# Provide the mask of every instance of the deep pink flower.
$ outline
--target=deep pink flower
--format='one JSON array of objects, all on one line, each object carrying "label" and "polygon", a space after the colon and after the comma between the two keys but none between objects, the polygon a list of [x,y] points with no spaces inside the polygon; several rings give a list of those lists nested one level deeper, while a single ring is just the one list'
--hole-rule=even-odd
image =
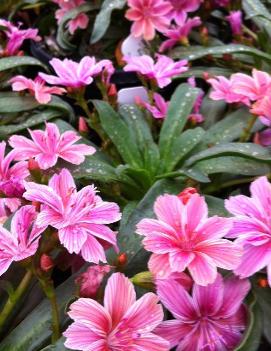
[{"label": "deep pink flower", "polygon": [[171,5],[167,2],[163,0],[128,0],[128,6],[131,8],[127,10],[125,17],[129,20],[134,22],[131,28],[131,32],[133,36],[138,37],[142,36],[146,40],[152,40],[155,35],[155,30],[160,32],[164,32],[168,27],[170,23],[169,13],[172,9]]},{"label": "deep pink flower", "polygon": [[0,275],[7,271],[12,262],[16,261],[20,261],[35,254],[37,250],[40,236],[44,229],[44,227],[38,228],[35,223],[35,221],[37,214],[34,206],[29,205],[21,207],[15,214],[11,222],[11,230],[9,231],[2,226],[0,226]]},{"label": "deep pink flower", "polygon": [[186,13],[184,11],[179,17],[178,25],[170,28],[163,33],[163,35],[169,38],[162,43],[159,49],[160,53],[170,49],[176,45],[176,44],[183,43],[187,43],[188,41],[188,37],[190,33],[193,28],[198,26],[201,25],[201,21],[199,17],[189,18],[188,18]]},{"label": "deep pink flower", "polygon": [[245,297],[250,289],[250,284],[248,280],[240,280],[235,277],[226,278],[223,282],[222,276],[218,275],[215,281],[206,287],[204,287],[194,284],[192,292],[192,297],[178,282],[166,281],[162,281],[158,282],[158,295],[165,306],[173,315],[175,319],[163,322],[155,331],[159,336],[164,338],[169,341],[172,348],[176,346],[178,351],[198,351],[203,350],[222,351],[232,351],[240,342],[242,338],[242,332],[246,329],[247,317],[246,309],[243,303]]},{"label": "deep pink flower", "polygon": [[66,87],[77,88],[83,87],[92,83],[94,77],[101,73],[108,62],[108,60],[102,60],[97,63],[95,57],[84,56],[79,63],[66,58],[62,61],[59,59],[55,58],[50,61],[51,66],[53,67],[57,75],[58,76],[54,76],[43,73],[39,73],[39,76],[45,81],[50,84],[61,85]]},{"label": "deep pink flower", "polygon": [[250,102],[248,96],[245,94],[240,94],[233,90],[233,78],[228,79],[222,76],[215,76],[217,77],[213,78],[207,80],[214,90],[210,93],[210,98],[214,100],[223,100],[227,102],[228,103],[242,103],[249,106]]},{"label": "deep pink flower", "polygon": [[46,123],[46,127],[45,131],[39,130],[29,130],[32,140],[20,135],[14,135],[9,138],[9,143],[14,149],[16,160],[27,160],[31,158],[35,159],[41,169],[47,169],[54,166],[57,162],[59,157],[66,161],[77,165],[85,161],[85,155],[92,155],[96,150],[91,146],[83,144],[75,144],[81,137],[72,131],[66,131],[61,135],[56,124],[52,123]]},{"label": "deep pink flower", "polygon": [[193,194],[185,205],[178,196],[166,194],[157,198],[154,205],[154,211],[158,219],[144,219],[139,222],[137,226],[137,233],[144,236],[143,243],[146,250],[153,253],[149,261],[149,269],[157,275],[166,276],[173,272],[183,272],[187,267],[195,283],[202,285],[213,283],[217,275],[217,267],[225,269],[234,269],[240,263],[241,250],[237,245],[228,240],[222,239],[229,231],[232,225],[231,220],[216,216],[208,218],[208,209],[204,198],[197,194]]},{"label": "deep pink flower", "polygon": [[26,39],[31,39],[35,41],[38,41],[42,39],[38,36],[38,30],[29,28],[30,29],[21,30],[20,27],[17,27],[10,22],[6,20],[2,19],[0,19],[0,26],[1,26],[5,27],[4,32],[7,38],[7,43],[4,50],[1,51],[0,54],[6,56],[12,56],[17,54],[23,43]]},{"label": "deep pink flower", "polygon": [[49,87],[45,86],[45,82],[39,77],[36,77],[35,80],[29,79],[23,76],[19,75],[12,78],[9,82],[12,83],[12,87],[13,91],[18,91],[29,90],[30,93],[35,96],[35,99],[41,104],[46,104],[50,102],[52,97],[51,98],[51,94],[61,95],[67,91],[63,88],[55,87]]},{"label": "deep pink flower", "polygon": [[105,289],[104,306],[100,305],[97,301],[90,299],[82,298],[71,304],[69,315],[74,321],[63,334],[67,339],[65,343],[65,347],[75,350],[116,351],[120,350],[125,351],[169,351],[169,342],[151,332],[163,321],[163,313],[162,306],[158,304],[158,299],[156,295],[152,293],[144,294],[137,302],[135,290],[131,282],[122,273],[115,273],[110,278]]},{"label": "deep pink flower", "polygon": [[170,102],[165,101],[165,100],[160,94],[156,93],[155,92],[153,96],[154,100],[154,105],[149,104],[151,103],[146,102],[139,98],[136,99],[136,103],[141,106],[145,108],[151,113],[154,118],[161,119],[165,118],[167,114],[169,103]]},{"label": "deep pink flower", "polygon": [[182,21],[183,17],[183,13],[192,12],[196,11],[199,7],[202,0],[169,0],[169,1],[173,8],[173,11],[171,11],[171,16],[178,24],[183,22]]},{"label": "deep pink flower", "polygon": [[251,197],[241,195],[230,197],[225,203],[227,210],[234,215],[233,227],[229,234],[229,237],[237,238],[236,242],[243,247],[244,253],[240,264],[234,272],[242,278],[250,276],[262,269],[267,267],[269,285],[271,286],[271,231],[270,226],[271,214],[270,210],[271,196],[271,186],[266,177],[260,177],[250,185]]},{"label": "deep pink flower", "polygon": [[182,60],[175,62],[170,58],[166,56],[162,55],[158,55],[156,63],[149,55],[143,55],[136,57],[126,57],[124,58],[127,63],[128,64],[124,67],[124,71],[134,71],[146,77],[146,78],[155,80],[158,86],[162,88],[166,86],[171,83],[171,78],[184,72],[188,70],[187,64],[187,60]]},{"label": "deep pink flower", "polygon": [[109,265],[92,265],[84,272],[80,274],[76,280],[76,283],[79,285],[80,289],[80,297],[86,297],[95,299],[99,288],[105,276],[110,272],[111,268]]},{"label": "deep pink flower", "polygon": [[233,74],[231,77],[232,85],[232,91],[237,94],[244,96],[253,101],[263,98],[271,92],[271,77],[268,73],[254,69],[252,71],[252,76],[247,75],[242,73]]},{"label": "deep pink flower", "polygon": [[230,14],[226,18],[229,22],[231,27],[232,33],[235,35],[241,35],[242,33],[242,11],[238,10],[239,11],[231,11]]},{"label": "deep pink flower", "polygon": [[[51,0],[55,3],[61,8],[55,12],[55,16],[57,20],[57,22],[59,25],[61,21],[64,16],[72,10],[84,4],[86,4],[86,1],[82,0]],[[87,28],[89,21],[89,20],[88,16],[84,13],[79,13],[76,17],[68,21],[68,28],[69,32],[73,35],[74,33],[78,28],[83,29]]]},{"label": "deep pink flower", "polygon": [[15,211],[19,207],[21,202],[20,199],[24,191],[23,181],[29,174],[27,162],[18,162],[11,166],[11,164],[14,160],[16,154],[12,151],[5,156],[6,143],[4,141],[0,143],[0,191],[1,195],[0,202],[0,217],[4,217]]},{"label": "deep pink flower", "polygon": [[116,233],[111,230],[106,224],[114,223],[121,218],[118,205],[116,203],[103,201],[96,193],[94,186],[87,186],[78,192],[72,176],[67,169],[63,169],[60,173],[53,176],[50,180],[48,186],[30,182],[25,184],[26,191],[23,196],[28,200],[41,203],[42,207],[37,219],[37,224],[40,226],[50,225],[57,229],[60,241],[69,253],[81,254],[86,261],[95,263],[106,262],[104,246],[112,246],[116,247]]}]

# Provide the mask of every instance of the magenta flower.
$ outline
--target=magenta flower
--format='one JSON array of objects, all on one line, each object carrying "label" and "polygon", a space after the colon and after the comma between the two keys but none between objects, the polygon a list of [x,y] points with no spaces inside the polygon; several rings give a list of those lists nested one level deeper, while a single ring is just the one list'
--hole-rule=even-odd
[{"label": "magenta flower", "polygon": [[271,144],[271,128],[267,128],[267,129],[263,131],[258,134],[258,144],[259,144],[266,147],[266,146],[270,146]]},{"label": "magenta flower", "polygon": [[136,99],[136,103],[140,106],[144,107],[145,108],[151,113],[154,118],[158,119],[162,119],[166,117],[168,110],[169,102],[165,101],[165,100],[160,94],[156,93],[153,94],[154,101],[154,105],[152,105],[149,103],[144,101],[139,98]]},{"label": "magenta flower", "polygon": [[4,32],[7,38],[7,43],[4,50],[1,51],[0,54],[4,56],[12,56],[17,54],[23,43],[26,39],[31,39],[35,41],[38,41],[42,39],[38,36],[38,30],[29,28],[30,29],[21,30],[20,27],[17,27],[10,22],[3,19],[0,19],[0,26],[1,26],[5,27]]},{"label": "magenta flower", "polygon": [[260,177],[251,184],[250,189],[252,196],[248,197],[243,195],[234,196],[225,201],[225,205],[228,211],[234,215],[233,227],[229,234],[229,237],[237,238],[236,242],[240,245],[242,245],[244,251],[241,262],[234,272],[242,278],[250,276],[267,266],[267,271],[269,284],[271,287],[271,240],[270,217],[271,186],[266,177]]},{"label": "magenta flower", "polygon": [[242,338],[242,332],[245,330],[247,322],[247,315],[245,306],[242,302],[250,289],[250,284],[248,280],[240,280],[235,277],[226,278],[223,282],[222,276],[218,275],[215,281],[206,287],[204,287],[194,284],[192,292],[192,297],[179,283],[172,281],[162,281],[158,282],[158,295],[165,306],[173,315],[175,319],[163,322],[155,331],[159,336],[164,338],[170,342],[170,348],[177,346],[177,351],[197,351],[201,350],[224,351],[232,351],[240,342]]},{"label": "magenta flower", "polygon": [[101,73],[108,62],[108,60],[103,60],[97,63],[95,57],[84,56],[79,63],[73,61],[69,59],[65,59],[62,61],[59,59],[55,58],[50,61],[51,66],[53,67],[57,75],[58,76],[54,76],[43,73],[39,73],[39,76],[45,81],[50,84],[59,85],[72,88],[78,88],[83,87],[92,83],[94,77]]},{"label": "magenta flower", "polygon": [[166,86],[171,83],[171,78],[180,74],[188,70],[187,64],[187,60],[182,60],[175,62],[170,58],[166,56],[162,55],[157,55],[157,61],[155,62],[150,56],[146,55],[136,57],[126,57],[124,58],[127,63],[128,64],[124,67],[124,71],[134,71],[140,74],[149,79],[155,80],[158,86],[162,88]]},{"label": "magenta flower", "polygon": [[[55,3],[60,7],[60,9],[56,11],[55,16],[57,20],[57,23],[60,24],[63,17],[67,14],[72,10],[86,3],[84,0],[51,0]],[[68,22],[68,28],[69,32],[73,35],[75,31],[79,28],[82,29],[86,29],[88,25],[89,21],[88,17],[84,12],[80,13],[74,18],[69,21]]]},{"label": "magenta flower", "polygon": [[37,250],[40,234],[44,231],[44,227],[38,228],[35,222],[37,215],[34,206],[28,205],[30,206],[23,206],[17,211],[12,219],[11,226],[11,231],[9,231],[2,226],[0,226],[0,276],[7,271],[12,262],[16,261],[20,261],[35,254]]},{"label": "magenta flower", "polygon": [[35,80],[29,79],[23,76],[19,75],[14,77],[9,81],[12,85],[13,92],[14,91],[20,91],[27,90],[31,93],[30,94],[34,95],[36,100],[41,104],[46,104],[50,102],[52,97],[51,98],[51,94],[54,94],[61,95],[67,91],[63,88],[55,87],[49,87],[45,86],[45,82],[39,77],[36,77]]},{"label": "magenta flower", "polygon": [[[204,95],[204,92],[201,88],[200,91],[193,107],[192,113],[190,114],[189,119],[190,120],[194,123],[196,124],[201,123],[204,121],[204,117],[200,112],[203,99]],[[190,77],[188,80],[188,84],[192,86],[192,87],[196,87],[196,82],[195,77]]]},{"label": "magenta flower", "polygon": [[237,36],[242,34],[242,11],[238,10],[239,11],[231,11],[229,16],[228,16],[225,18],[229,21],[233,35],[237,35]]},{"label": "magenta flower", "polygon": [[8,216],[11,213],[15,212],[21,203],[20,197],[23,195],[24,189],[23,181],[29,174],[27,162],[18,162],[11,166],[11,164],[14,160],[15,154],[13,151],[5,156],[6,143],[4,141],[0,143],[0,191],[1,195],[0,202],[0,218]]},{"label": "magenta flower", "polygon": [[81,137],[72,131],[66,131],[61,135],[56,124],[52,123],[46,123],[46,127],[45,131],[39,130],[29,130],[32,140],[20,135],[14,135],[9,138],[9,143],[14,149],[16,160],[27,160],[31,158],[35,159],[41,169],[47,169],[56,165],[59,157],[66,161],[77,165],[85,161],[85,155],[91,155],[95,153],[95,149],[91,146],[83,144],[75,144]]},{"label": "magenta flower", "polygon": [[210,98],[214,100],[223,100],[227,102],[228,103],[241,103],[249,106],[250,102],[248,96],[244,94],[240,93],[238,93],[234,90],[233,86],[235,86],[233,82],[233,78],[228,79],[222,76],[218,76],[214,78],[212,78],[207,80],[214,90],[210,93]]},{"label": "magenta flower", "polygon": [[128,6],[131,8],[127,10],[125,17],[129,20],[134,22],[131,28],[131,32],[134,37],[139,37],[143,36],[144,40],[152,40],[155,35],[155,30],[160,32],[164,32],[168,27],[170,23],[169,13],[172,9],[171,5],[167,2],[163,0],[128,0]]},{"label": "magenta flower", "polygon": [[28,200],[41,203],[42,207],[37,219],[38,226],[46,226],[50,225],[58,230],[59,238],[64,247],[71,253],[81,254],[86,261],[95,263],[106,262],[104,246],[112,246],[116,247],[116,235],[106,224],[114,223],[121,218],[118,205],[114,203],[104,201],[97,195],[94,186],[87,186],[78,192],[72,176],[67,169],[63,169],[60,173],[53,176],[50,180],[48,186],[38,184],[31,182],[25,184],[26,191],[23,196]]},{"label": "magenta flower", "polygon": [[169,351],[169,342],[151,332],[163,321],[163,313],[162,306],[158,304],[158,299],[156,295],[152,293],[145,294],[140,299],[136,301],[136,294],[132,283],[122,273],[115,273],[109,279],[105,289],[104,306],[100,305],[97,301],[90,299],[82,298],[71,304],[69,315],[74,321],[63,334],[67,339],[65,343],[65,347],[75,350],[115,351],[119,350],[128,351]]},{"label": "magenta flower", "polygon": [[183,43],[185,44],[188,43],[188,37],[190,33],[193,28],[198,26],[201,25],[201,21],[199,17],[189,18],[188,18],[186,13],[184,12],[180,15],[179,16],[178,25],[171,28],[167,30],[163,33],[163,35],[169,38],[162,43],[159,49],[160,53],[170,49],[176,45],[176,44]]},{"label": "magenta flower", "polygon": [[242,251],[236,244],[228,240],[222,239],[229,231],[232,225],[231,220],[216,216],[208,218],[208,209],[204,198],[194,193],[185,205],[178,196],[166,194],[157,198],[154,205],[154,212],[158,219],[144,219],[139,222],[137,226],[137,233],[144,236],[143,243],[145,249],[153,253],[149,261],[149,269],[156,275],[165,276],[169,275],[173,272],[183,272],[187,267],[195,283],[202,285],[206,285],[214,282],[217,275],[217,267],[225,269],[235,269],[239,263]]},{"label": "magenta flower", "polygon": [[105,276],[110,272],[111,268],[109,265],[92,265],[84,272],[79,275],[75,282],[79,285],[80,289],[80,297],[86,297],[95,299],[101,284]]},{"label": "magenta flower", "polygon": [[169,1],[173,8],[173,11],[171,11],[171,16],[178,24],[182,23],[183,18],[183,14],[188,12],[192,12],[196,11],[199,7],[202,0],[169,0]]}]

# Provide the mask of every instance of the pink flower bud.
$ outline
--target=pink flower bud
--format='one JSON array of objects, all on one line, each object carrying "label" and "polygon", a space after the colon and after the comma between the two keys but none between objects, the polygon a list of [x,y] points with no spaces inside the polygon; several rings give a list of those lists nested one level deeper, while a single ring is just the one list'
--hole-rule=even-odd
[{"label": "pink flower bud", "polygon": [[87,133],[89,130],[89,128],[84,117],[79,117],[78,129],[80,133]]},{"label": "pink flower bud", "polygon": [[187,188],[178,194],[179,199],[183,202],[184,206],[188,202],[192,195],[198,193],[197,189],[192,187],[189,187]]},{"label": "pink flower bud", "polygon": [[40,261],[40,267],[42,271],[47,272],[54,267],[54,263],[52,259],[49,255],[45,254],[42,254]]},{"label": "pink flower bud", "polygon": [[41,170],[40,169],[39,164],[32,158],[31,157],[28,161],[28,168],[30,172],[33,171]]}]

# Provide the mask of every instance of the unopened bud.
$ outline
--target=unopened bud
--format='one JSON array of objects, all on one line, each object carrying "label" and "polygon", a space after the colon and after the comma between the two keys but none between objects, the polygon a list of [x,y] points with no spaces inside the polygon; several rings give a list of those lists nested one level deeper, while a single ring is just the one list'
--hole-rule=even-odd
[{"label": "unopened bud", "polygon": [[131,278],[131,282],[136,285],[149,290],[153,290],[154,288],[154,282],[152,273],[148,271],[146,271],[137,274]]},{"label": "unopened bud", "polygon": [[89,128],[86,121],[84,117],[79,117],[78,129],[80,133],[88,133],[89,129]]},{"label": "unopened bud", "polygon": [[177,195],[181,201],[182,201],[185,206],[189,200],[193,195],[198,193],[197,189],[192,187],[188,187]]},{"label": "unopened bud", "polygon": [[127,255],[126,253],[122,253],[118,255],[117,261],[118,265],[122,266],[126,264],[128,259],[127,260]]},{"label": "unopened bud", "polygon": [[42,255],[40,259],[40,266],[42,271],[47,272],[54,267],[54,263],[52,259],[49,255],[43,254]]},{"label": "unopened bud", "polygon": [[264,278],[260,278],[259,280],[258,278],[258,286],[262,288],[266,288],[269,287],[268,280]]},{"label": "unopened bud", "polygon": [[33,171],[40,170],[39,164],[32,158],[31,157],[28,161],[28,168],[30,172]]}]

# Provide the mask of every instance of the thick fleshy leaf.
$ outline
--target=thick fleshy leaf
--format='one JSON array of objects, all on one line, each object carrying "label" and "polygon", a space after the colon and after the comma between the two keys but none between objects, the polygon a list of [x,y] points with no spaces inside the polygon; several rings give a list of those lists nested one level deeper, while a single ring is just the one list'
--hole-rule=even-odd
[{"label": "thick fleshy leaf", "polygon": [[44,66],[40,61],[35,58],[27,56],[12,56],[10,57],[5,57],[0,59],[0,72],[7,70],[12,69],[23,66],[39,66],[44,67]]},{"label": "thick fleshy leaf", "polygon": [[262,1],[258,0],[243,0],[242,2],[242,6],[244,11],[246,15],[246,18],[253,21],[257,26],[259,28],[267,33],[270,38],[271,36],[271,15],[269,11]]}]

